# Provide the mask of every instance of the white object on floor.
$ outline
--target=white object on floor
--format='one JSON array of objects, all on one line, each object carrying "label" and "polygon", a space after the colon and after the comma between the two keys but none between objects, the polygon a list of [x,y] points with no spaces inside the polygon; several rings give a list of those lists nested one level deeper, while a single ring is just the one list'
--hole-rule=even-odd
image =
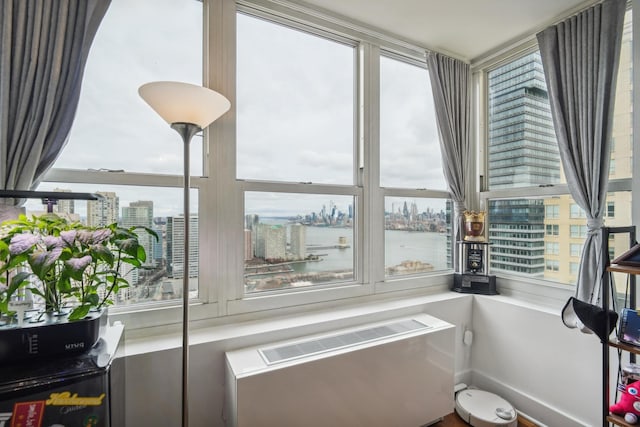
[{"label": "white object on floor", "polygon": [[476,389],[466,389],[456,393],[456,411],[463,420],[474,427],[517,427],[517,412],[512,405],[502,398],[492,393]]}]

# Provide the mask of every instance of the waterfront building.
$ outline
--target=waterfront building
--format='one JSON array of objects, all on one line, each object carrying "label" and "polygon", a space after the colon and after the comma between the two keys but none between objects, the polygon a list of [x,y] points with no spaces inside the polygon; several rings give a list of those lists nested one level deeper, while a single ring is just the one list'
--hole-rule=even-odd
[{"label": "waterfront building", "polygon": [[292,224],[290,228],[290,251],[293,258],[300,260],[306,258],[306,227],[301,224]]},{"label": "waterfront building", "polygon": [[256,243],[256,256],[264,259],[281,260],[286,259],[286,230],[284,226],[280,225],[258,224],[257,228]]}]

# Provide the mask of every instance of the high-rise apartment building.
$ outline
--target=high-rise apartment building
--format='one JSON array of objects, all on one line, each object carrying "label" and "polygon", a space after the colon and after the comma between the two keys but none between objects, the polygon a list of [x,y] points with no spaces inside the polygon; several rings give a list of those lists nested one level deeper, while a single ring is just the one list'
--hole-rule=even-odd
[{"label": "high-rise apartment building", "polygon": [[87,225],[96,227],[109,225],[118,222],[119,218],[119,199],[115,192],[96,192],[103,197],[101,200],[87,201]]},{"label": "high-rise apartment building", "polygon": [[166,227],[163,225],[154,224],[151,230],[156,231],[157,237],[152,237],[152,257],[154,266],[160,267],[164,266],[164,255],[166,251],[165,247],[165,235]]},{"label": "high-rise apartment building", "polygon": [[247,261],[253,259],[253,251],[252,236],[253,232],[252,231],[248,229],[244,229],[244,261]]},{"label": "high-rise apartment building", "polygon": [[304,225],[300,224],[292,224],[290,228],[290,252],[294,259],[305,259],[306,255],[306,229]]},{"label": "high-rise apartment building", "polygon": [[[167,227],[166,231],[167,245],[167,269],[169,276],[178,279],[184,277],[184,216],[179,216],[167,217]],[[198,235],[198,215],[191,215],[189,226],[189,262],[188,271],[189,277],[198,277],[199,242]]]},{"label": "high-rise apartment building", "polygon": [[[256,254],[256,245],[257,227],[259,223],[259,215],[255,214],[246,214],[245,217],[245,261],[253,259]],[[246,232],[249,231],[249,239],[247,239]]]},{"label": "high-rise apartment building", "polygon": [[277,260],[282,260],[286,259],[286,229],[284,226],[280,225],[258,224],[256,238],[256,256],[266,259]]},{"label": "high-rise apartment building", "polygon": [[[122,207],[122,213],[121,224],[124,228],[141,227],[152,228],[153,224],[153,201],[138,201],[136,202],[131,202],[128,207]],[[153,242],[154,238],[149,233],[142,229],[136,231],[139,237],[139,243],[144,248],[147,258],[144,264],[149,266],[154,264],[153,253]]]},{"label": "high-rise apartment building", "polygon": [[[53,212],[59,215],[63,214],[70,215],[75,213],[75,201],[72,199],[59,199],[53,207]],[[73,190],[68,189],[64,189],[56,188],[52,191],[57,192],[65,192],[69,193]]]}]

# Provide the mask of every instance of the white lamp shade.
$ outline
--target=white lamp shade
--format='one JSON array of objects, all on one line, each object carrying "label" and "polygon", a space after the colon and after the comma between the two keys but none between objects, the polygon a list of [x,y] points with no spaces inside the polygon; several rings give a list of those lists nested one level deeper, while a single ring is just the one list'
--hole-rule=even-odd
[{"label": "white lamp shade", "polygon": [[190,123],[195,124],[204,129],[210,124],[230,109],[230,102],[226,97],[206,87],[180,82],[164,81],[146,83],[139,88],[139,94],[168,124],[181,123]]}]

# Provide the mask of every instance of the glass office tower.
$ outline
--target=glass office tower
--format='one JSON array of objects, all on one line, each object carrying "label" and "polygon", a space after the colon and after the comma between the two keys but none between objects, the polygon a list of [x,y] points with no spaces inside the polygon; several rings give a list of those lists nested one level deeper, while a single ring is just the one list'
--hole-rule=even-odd
[{"label": "glass office tower", "polygon": [[[541,59],[539,52],[534,52],[489,72],[489,106],[488,183],[490,189],[516,188],[559,183],[561,175],[559,155],[551,115]],[[492,243],[491,271],[507,271],[543,277],[545,265],[544,254],[545,245],[544,200],[540,199],[491,200],[488,208],[489,220],[489,239]]]}]

